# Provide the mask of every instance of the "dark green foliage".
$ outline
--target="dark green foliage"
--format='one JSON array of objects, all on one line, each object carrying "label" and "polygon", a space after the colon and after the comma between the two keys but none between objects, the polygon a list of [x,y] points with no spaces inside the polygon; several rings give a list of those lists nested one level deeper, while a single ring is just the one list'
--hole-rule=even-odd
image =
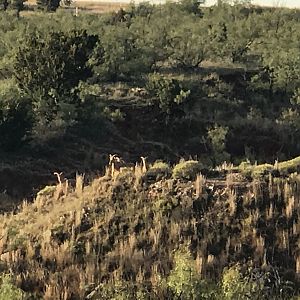
[{"label": "dark green foliage", "polygon": [[148,58],[147,53],[144,49],[137,47],[138,37],[128,27],[122,25],[118,26],[109,26],[101,37],[101,46],[100,43],[94,53],[92,60],[95,72],[98,77],[107,81],[128,80],[137,77],[142,73],[146,73],[150,70],[151,64],[151,58]]},{"label": "dark green foliage", "polygon": [[202,16],[202,12],[199,6],[205,2],[205,0],[181,0],[180,3],[181,6],[183,10],[191,14],[193,14],[198,16]]},{"label": "dark green foliage", "polygon": [[38,9],[44,10],[49,12],[53,12],[57,10],[57,9],[60,5],[60,0],[37,0],[37,5]]},{"label": "dark green foliage", "polygon": [[39,34],[32,35],[26,38],[24,44],[18,51],[15,58],[14,69],[14,75],[20,88],[29,94],[40,91],[44,97],[53,93],[60,95],[68,94],[72,93],[72,88],[76,87],[80,80],[85,80],[92,75],[91,69],[87,64],[90,55],[97,41],[97,37],[92,35],[88,35],[86,31],[73,31],[69,33],[55,32],[51,32],[45,35]]},{"label": "dark green foliage", "polygon": [[[0,78],[9,78],[15,72],[20,88],[28,94],[33,106],[36,130],[38,124],[45,129],[43,135],[57,127],[67,128],[80,121],[101,119],[103,113],[113,121],[117,131],[131,140],[159,143],[174,157],[205,156],[207,161],[219,163],[223,160],[233,159],[238,163],[247,157],[253,162],[257,160],[272,162],[277,158],[284,159],[300,154],[299,63],[299,14],[297,10],[257,8],[240,1],[230,6],[228,1],[220,1],[219,5],[199,10],[199,1],[184,0],[178,3],[159,5],[144,3],[121,9],[117,12],[100,15],[82,14],[75,19],[71,12],[61,10],[54,15],[35,14],[25,18],[11,18],[11,13],[2,14],[0,24]],[[98,83],[102,91],[87,100],[78,98],[77,87],[79,80],[88,85]],[[90,38],[79,37],[78,44],[68,30],[75,28],[86,28],[88,36],[96,34],[102,38],[93,51],[87,44]],[[217,124],[226,130],[226,136],[223,140],[223,150],[218,147],[209,132]],[[147,84],[150,96],[144,91],[146,74],[155,71],[163,74],[155,83]],[[128,88],[120,93],[116,85],[112,86],[117,81],[127,82]],[[14,71],[13,55],[18,52],[20,66]],[[148,150],[156,159],[160,158],[161,150]],[[29,35],[29,39],[19,49],[20,38]],[[71,53],[72,43],[76,44],[76,53]],[[137,86],[142,92],[132,92]]]},{"label": "dark green foliage", "polygon": [[153,14],[155,10],[155,6],[149,2],[143,2],[136,5],[132,5],[129,10],[132,17],[141,17],[146,18],[144,17],[150,18],[152,14]]},{"label": "dark green foliage", "polygon": [[24,4],[25,0],[0,0],[0,12],[8,10],[8,9],[17,11],[17,13],[24,9]]},{"label": "dark green foliage", "polygon": [[159,101],[159,106],[162,112],[166,113],[168,115],[174,114],[178,107],[180,105],[186,101],[191,91],[184,91],[177,80],[168,78],[162,75],[155,73],[148,76],[147,89],[149,93],[157,97]]},{"label": "dark green foliage", "polygon": [[124,23],[129,21],[131,16],[125,10],[121,8],[121,9],[116,12],[113,12],[109,23],[112,25],[117,25],[119,23]]},{"label": "dark green foliage", "polygon": [[0,11],[3,10],[5,11],[8,7],[9,3],[9,1],[7,0],[1,0],[0,3]]},{"label": "dark green foliage", "polygon": [[1,86],[3,88],[0,92],[0,137],[1,135],[0,144],[0,150],[9,151],[15,150],[19,148],[25,140],[26,136],[30,131],[32,125],[31,114],[31,107],[29,99],[23,96],[15,87],[13,82],[6,81],[4,84],[6,85],[5,87]]},{"label": "dark green foliage", "polygon": [[55,32],[51,32],[43,36],[38,34],[34,34],[28,37],[24,43],[19,49],[15,57],[13,73],[20,89],[30,97],[33,104],[34,115],[37,122],[44,126],[51,123],[52,121],[59,122],[57,118],[61,119],[68,124],[76,120],[80,103],[76,88],[80,80],[85,80],[92,75],[91,67],[88,66],[87,62],[97,42],[97,37],[93,35],[88,35],[86,31],[78,32],[74,31],[69,33]]},{"label": "dark green foliage", "polygon": [[9,8],[12,9],[17,10],[15,11],[19,12],[24,9],[24,2],[26,1],[22,0],[10,0]]},{"label": "dark green foliage", "polygon": [[1,101],[0,99],[0,136],[1,134],[0,149],[6,150],[16,150],[22,143],[24,138],[29,132],[31,128],[31,122],[30,118],[28,114],[28,108],[29,104],[23,99],[15,99],[17,100]]}]

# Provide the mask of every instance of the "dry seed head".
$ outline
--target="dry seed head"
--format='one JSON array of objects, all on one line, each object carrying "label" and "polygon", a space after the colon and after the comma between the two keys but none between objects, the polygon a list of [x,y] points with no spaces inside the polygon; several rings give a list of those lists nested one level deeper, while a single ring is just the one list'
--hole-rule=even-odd
[{"label": "dry seed head", "polygon": [[265,239],[260,235],[258,238],[257,236],[255,241],[256,243],[256,254],[260,256],[258,257],[263,257],[263,256],[265,249]]},{"label": "dry seed head", "polygon": [[229,255],[229,253],[231,242],[231,238],[232,237],[228,236],[226,244],[226,254]]},{"label": "dry seed head", "polygon": [[269,208],[266,213],[266,216],[268,220],[272,219],[274,215],[274,206],[272,202],[271,201]]},{"label": "dry seed head", "polygon": [[229,172],[226,176],[226,186],[228,187],[232,187],[234,183],[234,174],[230,173]]},{"label": "dry seed head", "polygon": [[200,198],[202,196],[203,190],[203,189],[205,186],[206,179],[205,178],[202,174],[198,174],[195,181],[194,186],[195,188],[196,198]]},{"label": "dry seed head", "polygon": [[230,216],[233,216],[235,214],[237,205],[236,204],[236,192],[234,190],[230,190],[228,194],[228,200],[229,206]]},{"label": "dry seed head", "polygon": [[203,267],[203,265],[204,263],[202,255],[198,252],[197,254],[196,261],[196,270],[199,276],[201,276],[203,273],[202,274],[203,270],[204,265]]},{"label": "dry seed head", "polygon": [[213,264],[215,261],[215,256],[210,254],[207,256],[207,264]]},{"label": "dry seed head", "polygon": [[76,174],[76,183],[75,190],[76,194],[78,197],[82,197],[84,182],[84,175],[82,175]]},{"label": "dry seed head", "polygon": [[294,210],[295,204],[295,200],[294,196],[292,196],[288,198],[288,202],[285,209],[285,213],[288,218],[290,218],[292,215]]},{"label": "dry seed head", "polygon": [[296,262],[296,272],[299,276],[300,274],[300,257],[297,253]]}]

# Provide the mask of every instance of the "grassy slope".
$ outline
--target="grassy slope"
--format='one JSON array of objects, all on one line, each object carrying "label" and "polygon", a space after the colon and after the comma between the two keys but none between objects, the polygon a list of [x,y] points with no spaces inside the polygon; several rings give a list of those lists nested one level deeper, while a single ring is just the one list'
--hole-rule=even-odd
[{"label": "grassy slope", "polygon": [[106,282],[128,281],[148,283],[155,286],[159,276],[166,276],[172,267],[173,251],[182,243],[189,244],[197,265],[198,272],[205,278],[218,278],[226,265],[236,262],[244,263],[250,260],[252,265],[266,267],[270,265],[280,267],[284,278],[295,281],[299,259],[297,241],[298,240],[299,186],[300,180],[298,175],[293,175],[287,179],[271,178],[264,180],[245,181],[242,175],[229,174],[226,179],[208,180],[200,176],[194,181],[175,179],[154,180],[153,172],[143,173],[141,166],[137,166],[134,170],[126,170],[112,177],[108,173],[83,187],[83,177],[77,176],[76,187],[72,188],[65,182],[60,185],[45,187],[38,195],[33,204],[24,203],[16,215],[2,215],[0,232],[3,269],[11,268],[18,279],[19,285],[28,291],[44,295],[45,299],[58,299],[64,294],[75,299],[83,299],[85,292],[84,286]]}]

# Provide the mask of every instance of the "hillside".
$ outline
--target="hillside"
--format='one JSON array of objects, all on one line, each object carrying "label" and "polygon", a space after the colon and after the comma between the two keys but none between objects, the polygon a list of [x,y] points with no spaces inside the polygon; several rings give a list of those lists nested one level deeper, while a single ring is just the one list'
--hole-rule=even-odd
[{"label": "hillside", "polygon": [[0,300],[268,300],[298,300],[300,296],[299,218],[300,178],[300,11],[283,8],[264,8],[236,1],[233,6],[222,0],[212,7],[202,7],[197,0],[184,0],[164,4],[88,5],[77,12],[65,2],[54,0],[38,0],[34,6],[27,7],[23,0],[3,0],[0,6]]},{"label": "hillside", "polygon": [[[89,185],[84,185],[82,176],[77,175],[75,187],[71,187],[66,180],[55,186],[48,186],[41,190],[32,204],[24,203],[15,215],[1,216],[1,245],[3,268],[12,270],[17,279],[17,283],[23,290],[39,295],[43,295],[43,299],[84,299],[89,293],[88,299],[114,299],[113,295],[104,297],[104,292],[109,293],[109,286],[119,282],[123,288],[135,286],[146,294],[143,299],[161,299],[165,293],[171,297],[173,291],[159,286],[159,278],[167,278],[174,266],[174,251],[181,245],[187,245],[195,264],[198,276],[203,279],[215,281],[222,276],[223,269],[229,264],[240,263],[242,267],[252,268],[263,267],[260,272],[280,277],[280,288],[286,292],[285,297],[291,295],[288,287],[293,286],[293,294],[297,293],[299,265],[298,245],[299,175],[292,174],[286,178],[274,177],[270,174],[247,180],[244,174],[228,171],[219,171],[218,179],[210,179],[200,175],[194,177],[199,167],[196,163],[183,162],[172,169],[165,163],[156,163],[144,173],[141,165],[137,165],[133,170],[127,168],[111,177],[109,167],[105,176],[94,179]],[[269,287],[259,292],[269,293],[276,297],[278,283],[274,278]]]}]

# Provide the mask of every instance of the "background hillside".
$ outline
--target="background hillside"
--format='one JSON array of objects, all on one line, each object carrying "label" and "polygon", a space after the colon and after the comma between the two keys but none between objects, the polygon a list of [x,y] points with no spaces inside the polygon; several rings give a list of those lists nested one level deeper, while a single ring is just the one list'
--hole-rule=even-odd
[{"label": "background hillside", "polygon": [[77,12],[66,3],[39,0],[35,6],[28,6],[19,0],[0,2],[0,193],[1,207],[0,246],[1,262],[0,299],[229,299],[297,299],[299,292],[299,252],[300,86],[300,11],[284,8],[265,8],[237,3],[231,6],[222,1],[211,7],[203,7],[196,1],[189,0],[161,5],[147,3],[110,6],[81,6]]}]

